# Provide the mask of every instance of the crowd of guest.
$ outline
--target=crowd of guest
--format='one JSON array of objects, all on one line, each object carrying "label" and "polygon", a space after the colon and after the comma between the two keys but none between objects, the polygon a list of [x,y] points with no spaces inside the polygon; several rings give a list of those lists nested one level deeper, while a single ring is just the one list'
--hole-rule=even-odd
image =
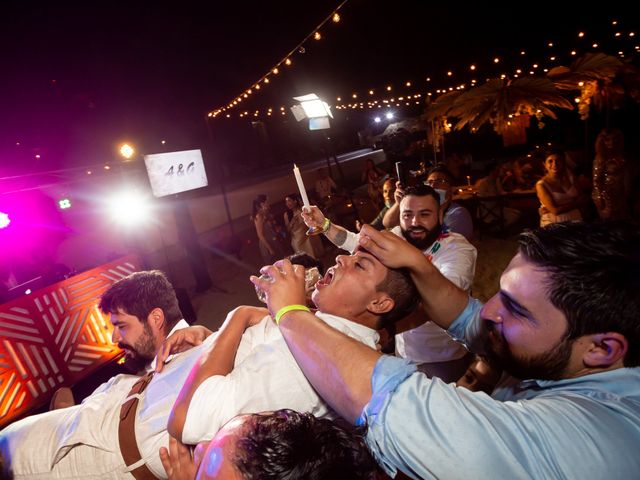
[{"label": "crowd of guest", "polygon": [[[54,405],[52,411],[16,422],[0,433],[1,469],[17,478],[85,478],[95,474],[107,478],[404,478],[633,478],[640,469],[636,450],[640,440],[639,300],[638,281],[640,229],[631,221],[631,165],[625,160],[616,131],[602,131],[591,178],[578,174],[565,151],[549,148],[542,157],[493,166],[472,186],[461,157],[425,168],[402,180],[367,160],[361,179],[377,216],[349,226],[330,213],[337,185],[324,169],[319,174],[311,206],[304,207],[298,193],[285,194],[282,221],[272,213],[266,195],[255,197],[251,218],[265,266],[250,280],[263,295],[267,307],[241,306],[231,311],[218,333],[184,324],[172,287],[161,272],[139,272],[117,282],[103,295],[99,308],[112,319],[113,339],[143,369],[136,374],[115,377],[80,404]],[[470,193],[494,201],[505,219],[511,215],[499,196],[526,189],[539,201],[540,226],[519,234],[517,252],[501,276],[499,292],[484,304],[471,296],[477,256],[474,238],[477,216],[454,198],[463,176]],[[339,250],[335,263],[310,289],[304,272],[330,245]],[[286,259],[292,251],[309,257],[311,263]],[[603,222],[588,217],[590,204]],[[91,427],[99,423],[103,428],[97,439]],[[39,432],[52,432],[39,446]]]}]

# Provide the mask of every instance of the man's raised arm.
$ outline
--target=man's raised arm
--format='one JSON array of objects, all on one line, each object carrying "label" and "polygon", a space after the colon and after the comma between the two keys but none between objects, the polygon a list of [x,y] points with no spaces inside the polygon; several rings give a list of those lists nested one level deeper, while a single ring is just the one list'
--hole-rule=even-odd
[{"label": "man's raised arm", "polygon": [[321,230],[324,235],[336,246],[352,253],[357,246],[357,234],[349,231],[342,226],[336,225],[329,220],[317,206],[312,206],[303,208],[302,217],[306,225],[311,228]]},{"label": "man's raised arm", "polygon": [[259,322],[268,312],[263,308],[243,306],[236,309],[230,313],[219,331],[212,347],[193,367],[178,396],[169,417],[168,428],[169,433],[177,439],[181,440],[190,403],[198,387],[208,378],[215,375],[227,375],[233,370],[234,362],[238,347],[243,334],[246,328]]}]

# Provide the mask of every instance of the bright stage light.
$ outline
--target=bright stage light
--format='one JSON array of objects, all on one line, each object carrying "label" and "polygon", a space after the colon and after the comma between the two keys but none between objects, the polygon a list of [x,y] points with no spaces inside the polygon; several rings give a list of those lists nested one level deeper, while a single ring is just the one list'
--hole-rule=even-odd
[{"label": "bright stage light", "polygon": [[385,115],[388,120],[389,118],[389,120],[394,118],[394,114],[391,112],[387,112],[389,113],[385,113],[387,114]]},{"label": "bright stage light", "polygon": [[314,94],[309,94],[304,96],[294,97],[294,99],[300,103],[291,107],[292,112],[297,121],[300,121],[304,119],[309,119],[309,130],[318,130],[330,128],[329,118],[333,118],[329,105]]},{"label": "bright stage light", "polygon": [[144,223],[149,220],[150,212],[150,207],[147,198],[136,192],[127,192],[114,196],[108,203],[109,208],[112,218],[119,223],[132,226]]},{"label": "bright stage light", "polygon": [[0,212],[0,229],[6,228],[11,222],[10,218],[9,218],[8,214],[4,213],[5,212]]},{"label": "bright stage light", "polygon": [[125,144],[121,145],[119,151],[122,156],[126,159],[131,159],[135,153],[135,149],[131,146],[125,143]]},{"label": "bright stage light", "polygon": [[377,117],[374,118],[375,123],[379,123],[381,122],[381,118],[377,116]]}]

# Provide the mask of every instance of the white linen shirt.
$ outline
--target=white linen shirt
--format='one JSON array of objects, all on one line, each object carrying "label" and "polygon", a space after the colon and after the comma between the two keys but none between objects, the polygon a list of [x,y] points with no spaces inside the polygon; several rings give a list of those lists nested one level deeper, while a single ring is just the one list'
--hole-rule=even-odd
[{"label": "white linen shirt", "polygon": [[[198,387],[191,400],[183,430],[183,443],[193,444],[211,439],[223,425],[238,414],[276,410],[286,408],[304,412],[309,412],[320,417],[335,416],[326,403],[321,399],[305,377],[291,353],[277,326],[267,315],[260,323],[246,330],[237,353],[233,371],[225,376],[211,376]],[[379,337],[376,331],[367,327],[333,315],[317,312],[316,316],[325,323],[372,348],[376,347]]]},{"label": "white linen shirt", "polygon": [[[120,373],[101,385],[79,405],[34,415],[13,423],[0,432],[0,450],[5,459],[11,459],[11,468],[16,479],[47,478],[133,478],[128,472],[119,450],[118,431],[120,408],[140,376]],[[136,437],[141,454],[151,471],[160,478],[167,478],[158,455],[159,446],[168,446],[166,428],[168,415],[191,366],[206,347],[202,345],[178,355],[172,355],[162,373],[156,374],[143,394],[138,408],[135,425]],[[180,320],[169,334],[189,326],[186,321]]]}]

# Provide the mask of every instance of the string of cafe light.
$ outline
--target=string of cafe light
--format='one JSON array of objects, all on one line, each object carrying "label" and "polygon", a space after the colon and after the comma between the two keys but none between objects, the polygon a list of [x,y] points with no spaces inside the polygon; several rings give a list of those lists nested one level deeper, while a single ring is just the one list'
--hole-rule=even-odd
[{"label": "string of cafe light", "polygon": [[[342,95],[336,97],[332,107],[338,110],[373,109],[418,105],[428,98],[449,92],[465,89],[479,85],[478,78],[471,78],[465,82],[447,85],[440,88],[421,89],[416,82],[409,80],[398,86],[388,84],[381,88],[371,88],[364,91],[353,92],[349,97]],[[513,69],[511,74],[503,73],[488,76],[485,81],[498,76],[502,79],[536,75],[542,73],[547,73],[552,67],[560,65],[560,60],[570,60],[583,53],[600,51],[601,45],[599,41],[590,39],[585,31],[579,31],[576,38],[587,43],[559,53],[559,47],[556,42],[548,41],[545,46],[553,51],[545,54],[544,60],[534,61],[527,66],[519,66]],[[224,118],[249,118],[253,120],[259,118],[267,119],[286,115],[286,109],[284,105],[259,109],[248,109],[240,111],[235,115],[225,110]],[[487,70],[491,67],[504,64],[504,60],[507,56],[493,56],[486,63],[474,62],[464,69],[456,69],[466,73],[479,74],[481,65],[485,65]],[[617,21],[612,21],[610,26],[614,27],[613,38],[619,40],[626,39],[637,44],[637,38],[634,31],[621,32]],[[618,47],[616,53],[621,58],[640,53],[640,45],[636,44],[630,47],[626,46],[627,52]],[[441,82],[455,78],[454,69],[450,69],[443,72]],[[424,83],[430,87],[434,84],[435,76],[429,76],[424,79]],[[528,56],[527,50],[517,50],[517,56],[523,58]],[[389,94],[383,97],[379,96],[380,91]],[[353,102],[347,102],[345,98],[350,98]],[[244,99],[250,95],[245,92]]]},{"label": "string of cafe light", "polygon": [[238,107],[240,103],[251,95],[270,84],[271,80],[280,73],[280,68],[287,67],[291,67],[293,63],[292,58],[297,54],[302,54],[306,52],[305,45],[312,39],[317,42],[322,39],[321,29],[330,22],[336,24],[341,21],[340,10],[346,4],[348,0],[344,0],[325,18],[298,44],[256,81],[252,83],[250,87],[245,89],[225,106],[219,107],[208,113],[208,117],[216,117],[231,109]]}]

